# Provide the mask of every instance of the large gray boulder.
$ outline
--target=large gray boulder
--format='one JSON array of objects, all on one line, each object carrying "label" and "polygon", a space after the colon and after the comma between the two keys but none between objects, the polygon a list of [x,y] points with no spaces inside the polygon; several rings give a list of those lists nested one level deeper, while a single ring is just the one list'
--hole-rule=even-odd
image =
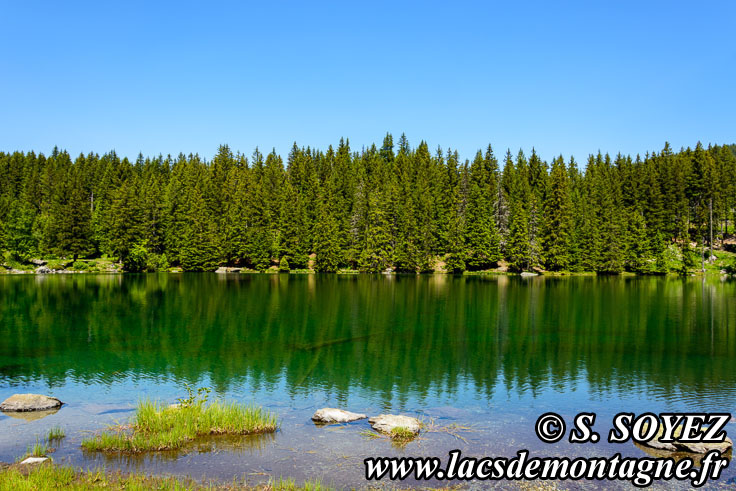
[{"label": "large gray boulder", "polygon": [[380,415],[375,417],[370,417],[369,422],[374,430],[384,433],[390,433],[396,428],[403,428],[417,435],[420,432],[422,425],[418,419],[412,417],[400,415]]},{"label": "large gray boulder", "polygon": [[0,403],[0,410],[7,412],[17,412],[40,411],[48,410],[58,408],[63,404],[59,399],[37,394],[15,394]]},{"label": "large gray boulder", "polygon": [[366,414],[355,413],[335,408],[323,408],[316,411],[312,417],[312,420],[317,423],[323,423],[327,424],[334,423],[345,423],[367,418]]}]

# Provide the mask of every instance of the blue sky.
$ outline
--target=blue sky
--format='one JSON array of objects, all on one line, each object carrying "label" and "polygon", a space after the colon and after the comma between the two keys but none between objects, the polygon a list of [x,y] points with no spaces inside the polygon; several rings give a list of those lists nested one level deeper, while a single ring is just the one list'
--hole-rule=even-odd
[{"label": "blue sky", "polygon": [[423,139],[432,147],[457,148],[464,159],[491,142],[497,154],[535,147],[545,160],[561,153],[581,159],[598,150],[636,154],[660,149],[666,139],[676,148],[701,142],[736,143],[736,42],[733,37],[736,2],[613,2],[252,2],[13,2],[1,0],[0,9],[0,151],[35,150],[47,153],[56,145],[77,153],[115,149],[120,155],[196,152],[210,159],[221,142],[249,155],[255,147],[287,153],[293,142],[323,149],[346,136],[354,149],[380,141],[388,130],[397,138],[404,131],[413,146]]}]

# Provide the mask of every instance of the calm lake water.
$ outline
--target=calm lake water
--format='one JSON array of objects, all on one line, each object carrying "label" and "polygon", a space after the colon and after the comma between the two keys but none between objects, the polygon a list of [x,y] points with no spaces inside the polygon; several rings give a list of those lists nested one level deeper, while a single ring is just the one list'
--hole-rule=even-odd
[{"label": "calm lake water", "polygon": [[[0,414],[0,461],[12,462],[53,426],[62,426],[68,435],[53,455],[57,462],[228,480],[239,476],[256,483],[274,476],[317,479],[339,487],[365,485],[362,459],[369,456],[434,455],[444,459],[454,447],[471,456],[512,456],[523,447],[538,456],[646,455],[634,444],[544,444],[535,437],[534,422],[543,412],[558,411],[569,423],[578,411],[597,412],[596,430],[605,437],[616,412],[712,411],[736,413],[736,282],[712,278],[551,278],[416,276],[150,274],[129,275],[0,276],[0,400],[19,392],[38,392],[58,397],[67,404],[57,413],[32,421]],[[262,405],[278,414],[282,423],[276,435],[213,439],[196,443],[183,452],[139,457],[85,454],[78,445],[84,437],[112,423],[126,421],[141,397],[170,402],[186,394],[185,385],[212,387],[214,396]],[[431,432],[403,447],[360,434],[369,428],[367,420],[343,426],[317,427],[310,422],[312,412],[328,405],[373,415],[388,412],[419,416],[441,428],[456,424],[472,427],[459,433]],[[721,482],[735,479],[736,464],[725,470]],[[735,422],[726,427],[730,437],[736,436]]]}]

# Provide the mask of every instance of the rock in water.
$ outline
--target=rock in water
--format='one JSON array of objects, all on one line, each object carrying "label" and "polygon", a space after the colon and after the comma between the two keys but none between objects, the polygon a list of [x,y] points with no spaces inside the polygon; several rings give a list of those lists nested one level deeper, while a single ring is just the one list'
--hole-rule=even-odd
[{"label": "rock in water", "polygon": [[359,414],[335,408],[323,408],[316,411],[312,417],[312,421],[319,423],[345,423],[363,419],[367,417],[365,414]]},{"label": "rock in water", "polygon": [[728,437],[726,437],[723,442],[719,443],[691,442],[674,442],[685,451],[696,453],[706,453],[712,450],[718,450],[722,454],[726,452],[733,447],[732,440]]},{"label": "rock in water", "polygon": [[395,428],[401,427],[415,434],[420,432],[422,425],[420,421],[412,417],[400,415],[381,415],[369,418],[369,422],[374,430],[384,433],[390,433]]},{"label": "rock in water", "polygon": [[[674,441],[669,443],[659,441],[663,435],[664,431],[661,424],[655,437],[645,443],[645,445],[653,448],[675,452],[707,453],[712,450],[719,450],[722,454],[729,450],[733,445],[732,440],[727,436],[722,443],[690,442],[685,442],[676,440],[682,435],[683,426],[681,425],[674,429]],[[648,425],[644,424],[643,430],[647,431]]]},{"label": "rock in water", "polygon": [[15,394],[0,403],[0,410],[10,412],[42,411],[61,407],[62,403],[59,399],[37,394]]}]

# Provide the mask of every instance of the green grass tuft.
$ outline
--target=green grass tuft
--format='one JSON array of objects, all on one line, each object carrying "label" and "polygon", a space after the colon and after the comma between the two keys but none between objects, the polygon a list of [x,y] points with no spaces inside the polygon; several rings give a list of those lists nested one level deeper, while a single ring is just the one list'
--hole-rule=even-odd
[{"label": "green grass tuft", "polygon": [[215,401],[207,405],[201,404],[176,407],[168,407],[147,400],[139,402],[136,414],[130,426],[112,427],[107,431],[82,442],[82,447],[89,451],[123,452],[135,453],[178,449],[198,437],[208,435],[241,435],[274,432],[278,427],[277,418],[269,412],[257,407],[234,403]]},{"label": "green grass tuft", "polygon": [[324,491],[330,489],[322,485],[320,481],[307,481],[301,486],[297,485],[293,479],[284,479],[280,478],[277,480],[273,480],[269,482],[265,489],[277,491]]},{"label": "green grass tuft", "polygon": [[19,459],[22,461],[30,457],[45,457],[53,451],[48,445],[37,440],[36,443],[28,447],[26,453]]},{"label": "green grass tuft", "polygon": [[224,484],[213,482],[200,483],[188,478],[147,476],[142,474],[126,474],[119,472],[107,472],[103,469],[84,471],[67,466],[57,466],[45,463],[40,465],[27,466],[15,465],[0,470],[0,490],[27,490],[63,489],[80,490],[95,489],[118,490],[219,490],[296,491],[321,491],[329,489],[317,481],[308,481],[300,486],[290,479],[282,479],[272,480],[265,484],[250,485],[244,481],[235,481],[231,484]]},{"label": "green grass tuft", "polygon": [[390,433],[391,440],[402,442],[400,441],[408,441],[412,440],[416,437],[415,433],[404,427],[399,426],[392,429]]},{"label": "green grass tuft", "polygon": [[60,440],[66,437],[65,431],[62,428],[57,426],[50,429],[47,435],[47,440],[50,441]]}]

